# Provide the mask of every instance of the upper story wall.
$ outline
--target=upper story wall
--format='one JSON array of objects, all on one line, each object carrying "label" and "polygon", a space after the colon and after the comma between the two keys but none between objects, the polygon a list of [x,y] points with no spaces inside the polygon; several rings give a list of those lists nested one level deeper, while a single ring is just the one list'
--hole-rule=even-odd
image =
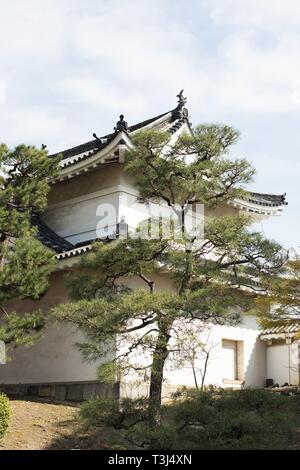
[{"label": "upper story wall", "polygon": [[[54,184],[49,195],[49,205],[43,217],[45,222],[59,235],[74,244],[85,242],[97,238],[104,238],[116,232],[116,224],[124,218],[130,229],[134,229],[144,221],[151,217],[165,216],[166,212],[160,212],[167,209],[167,203],[149,205],[138,203],[138,192],[134,183],[134,178],[125,173],[122,164],[116,163],[103,165],[98,169]],[[212,209],[205,208],[204,216],[219,217],[223,215],[236,215],[240,210],[227,204]]]},{"label": "upper story wall", "polygon": [[121,165],[116,163],[101,166],[99,169],[81,175],[71,179],[60,182],[57,182],[53,185],[48,197],[48,203],[49,207],[56,204],[66,202],[71,199],[82,196],[120,184],[122,169]]},{"label": "upper story wall", "polygon": [[[122,169],[120,165],[116,164],[104,165],[99,169],[71,179],[55,183],[50,192],[48,199],[48,207],[43,216],[44,221],[59,235],[74,244],[82,242],[106,235],[114,231],[116,223],[108,207],[111,207],[117,218],[119,205],[118,201],[120,189],[120,182]],[[107,227],[103,233],[97,233],[97,227],[101,226],[101,221],[103,221],[102,226]],[[106,213],[111,216],[107,218]]]}]

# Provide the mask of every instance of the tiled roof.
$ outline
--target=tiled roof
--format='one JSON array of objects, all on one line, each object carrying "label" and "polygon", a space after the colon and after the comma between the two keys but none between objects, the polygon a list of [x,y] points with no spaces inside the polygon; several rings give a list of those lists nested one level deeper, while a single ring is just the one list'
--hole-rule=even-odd
[{"label": "tiled roof", "polygon": [[277,206],[287,205],[286,198],[286,194],[281,195],[269,194],[259,193],[255,192],[251,192],[249,197],[247,198],[242,198],[248,200],[252,203],[270,207]]},{"label": "tiled roof", "polygon": [[[106,139],[102,138],[103,142],[102,143],[97,140],[89,142],[85,144],[81,144],[80,146],[69,149],[62,152],[63,158],[60,165],[64,168],[73,165],[73,164],[86,159],[90,157],[96,153],[100,150],[104,149],[112,139]],[[82,153],[86,151],[88,153]]]},{"label": "tiled roof", "polygon": [[[64,159],[81,154],[85,152],[92,152],[96,150],[97,151],[103,148],[107,145],[107,141],[102,142],[102,144],[99,140],[95,139],[94,140],[87,142],[69,149],[64,150],[60,152],[50,155],[48,156],[50,157],[54,157],[60,154],[62,155]],[[111,136],[111,134],[104,136],[100,139],[105,140]]]},{"label": "tiled roof", "polygon": [[34,217],[32,220],[33,225],[37,227],[38,232],[37,233],[37,237],[43,244],[49,248],[53,249],[57,253],[62,253],[70,250],[75,246],[60,236],[56,233],[49,227],[38,217]]},{"label": "tiled roof", "polygon": [[43,244],[57,253],[57,259],[63,259],[68,258],[79,255],[85,252],[90,250],[93,242],[98,241],[110,241],[119,237],[119,224],[117,224],[115,232],[110,237],[106,237],[97,239],[86,240],[77,244],[73,244],[63,238],[57,234],[49,227],[37,216],[32,218],[32,224],[38,229],[37,237]]},{"label": "tiled roof", "polygon": [[[62,156],[62,167],[66,167],[83,160],[88,158],[93,155],[100,150],[104,149],[113,139],[117,133],[113,132],[98,138],[68,149],[56,153],[48,156],[50,157],[54,157],[61,153]],[[130,125],[128,129],[128,133],[134,132],[147,126],[164,117],[169,115],[171,112],[170,123],[177,119],[176,113],[172,110],[159,115],[131,126]],[[65,162],[63,161],[67,159],[71,159]],[[73,159],[70,157],[77,157]],[[179,127],[182,125],[180,123]]]},{"label": "tiled roof", "polygon": [[261,335],[283,334],[294,334],[298,333],[300,329],[300,325],[297,323],[293,323],[291,324],[283,325],[271,327],[272,328],[267,328],[261,331]]},{"label": "tiled roof", "polygon": [[67,251],[65,251],[56,255],[57,260],[61,260],[73,257],[78,256],[91,250],[92,248],[91,244],[87,244],[89,245],[85,245],[78,247],[74,246],[73,248]]},{"label": "tiled roof", "polygon": [[57,254],[56,257],[59,260],[61,260],[73,257],[78,256],[91,250],[94,242],[99,241],[107,243],[111,242],[113,240],[118,238],[118,227],[117,225],[115,236],[95,239],[89,240],[82,242],[78,243],[68,250]]},{"label": "tiled roof", "polygon": [[[170,113],[173,113],[173,110],[161,114],[155,117],[141,122],[131,126],[130,125],[128,131],[131,132],[137,131],[138,130],[151,124],[165,116],[166,116]],[[171,118],[171,120],[175,120],[176,119],[174,115],[174,118]],[[172,115],[173,117],[173,114]]]}]

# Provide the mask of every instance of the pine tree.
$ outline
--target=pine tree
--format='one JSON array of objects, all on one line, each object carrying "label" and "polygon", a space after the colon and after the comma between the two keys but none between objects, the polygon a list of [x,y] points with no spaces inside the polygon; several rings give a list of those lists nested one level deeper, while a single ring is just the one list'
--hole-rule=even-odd
[{"label": "pine tree", "polygon": [[280,273],[276,276],[269,277],[265,276],[262,280],[262,285],[267,295],[257,297],[256,302],[256,308],[258,312],[258,318],[263,327],[267,328],[283,326],[293,326],[298,327],[299,331],[298,335],[300,338],[300,259],[298,254],[294,253],[284,266]]},{"label": "pine tree", "polygon": [[[243,186],[251,180],[254,171],[247,161],[229,158],[228,151],[238,138],[238,131],[227,126],[209,125],[196,127],[192,136],[182,135],[173,146],[169,145],[169,134],[153,130],[144,130],[133,137],[135,148],[126,155],[125,171],[134,178],[141,202],[161,202],[171,208],[180,221],[180,235],[174,232],[167,238],[145,239],[140,236],[144,229],[130,237],[107,243],[95,243],[91,252],[82,257],[79,270],[69,275],[67,282],[73,302],[61,305],[54,309],[54,315],[57,320],[72,322],[87,333],[87,341],[78,345],[85,357],[91,360],[102,357],[105,363],[99,370],[99,378],[113,381],[129,373],[144,374],[145,380],[149,380],[149,419],[152,424],[159,424],[164,367],[171,352],[177,334],[185,323],[196,326],[204,323],[233,324],[239,322],[239,311],[253,308],[251,291],[256,285],[254,281],[263,273],[271,275],[280,269],[285,260],[285,254],[278,244],[263,238],[261,234],[249,232],[250,218],[243,215],[225,215],[221,217],[206,217],[204,238],[196,237],[187,232],[185,221],[188,208],[198,203],[204,204],[207,210],[226,204],[229,200],[245,194]],[[160,276],[172,278],[173,288],[164,292],[154,281]],[[128,287],[127,280],[132,277],[140,279],[145,287],[134,291]],[[152,220],[147,230],[161,233],[162,221]],[[111,360],[111,352],[114,348],[116,356]]]},{"label": "pine tree", "polygon": [[19,145],[12,151],[3,143],[0,147],[0,310],[2,314],[0,333],[0,339],[7,343],[22,344],[32,341],[36,332],[42,328],[44,324],[43,316],[38,312],[21,315],[16,312],[8,312],[4,305],[12,298],[27,298],[38,299],[45,291],[48,285],[48,278],[55,265],[55,260],[52,251],[43,246],[36,238],[37,229],[34,225],[34,218],[44,211],[47,203],[47,196],[50,188],[49,179],[57,175],[59,158],[49,159],[46,149],[38,149],[32,146]]}]

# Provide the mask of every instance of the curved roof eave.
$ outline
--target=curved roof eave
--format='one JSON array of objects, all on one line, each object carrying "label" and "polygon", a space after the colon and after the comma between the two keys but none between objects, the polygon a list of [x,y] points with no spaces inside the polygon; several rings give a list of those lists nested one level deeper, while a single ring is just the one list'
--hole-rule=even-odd
[{"label": "curved roof eave", "polygon": [[280,195],[273,194],[273,195],[261,193],[255,193],[250,192],[248,197],[242,198],[236,198],[229,202],[228,204],[232,206],[245,211],[254,213],[262,215],[277,215],[281,214],[285,206],[288,204],[286,200],[286,194]]},{"label": "curved roof eave", "polygon": [[104,164],[119,162],[119,154],[120,146],[123,146],[129,149],[133,147],[132,141],[126,132],[121,131],[116,134],[114,138],[101,149],[94,152],[92,156],[88,154],[88,159],[84,156],[76,161],[71,162],[62,166],[60,174],[57,178],[52,181],[53,183],[78,176],[92,170]]}]

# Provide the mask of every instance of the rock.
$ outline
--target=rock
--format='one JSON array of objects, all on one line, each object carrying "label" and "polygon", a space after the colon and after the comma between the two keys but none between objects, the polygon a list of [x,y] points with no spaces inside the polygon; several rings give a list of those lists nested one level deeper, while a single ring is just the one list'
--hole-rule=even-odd
[{"label": "rock", "polygon": [[39,387],[39,391],[38,393],[40,397],[50,397],[51,395],[51,387],[49,386],[41,386]]},{"label": "rock", "polygon": [[88,400],[96,396],[97,386],[97,384],[83,384],[83,400]]},{"label": "rock", "polygon": [[55,392],[54,396],[55,400],[61,401],[65,401],[66,400],[67,386],[63,385],[56,385],[55,388]]},{"label": "rock", "polygon": [[34,386],[29,386],[28,388],[28,392],[27,392],[29,396],[36,396],[34,397],[38,396],[39,392],[39,388],[40,387],[32,385]]},{"label": "rock", "polygon": [[74,384],[76,385],[69,385],[67,389],[66,398],[66,400],[73,401],[82,401],[83,399],[83,386],[79,384]]}]

